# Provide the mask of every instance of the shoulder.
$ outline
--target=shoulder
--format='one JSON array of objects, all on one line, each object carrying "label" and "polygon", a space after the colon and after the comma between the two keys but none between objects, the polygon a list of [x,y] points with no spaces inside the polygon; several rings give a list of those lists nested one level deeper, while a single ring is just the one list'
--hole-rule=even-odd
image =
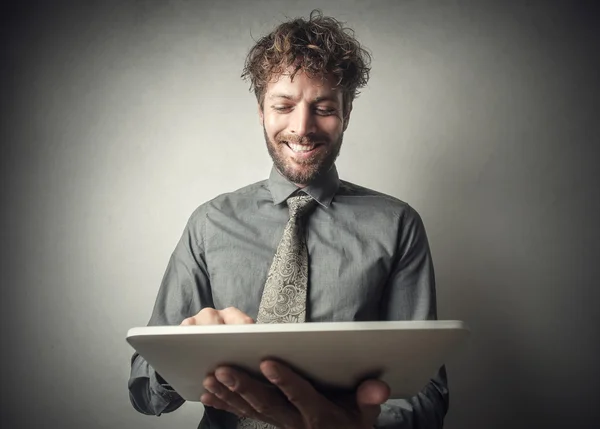
[{"label": "shoulder", "polygon": [[340,180],[340,187],[336,196],[342,201],[347,202],[355,200],[362,206],[368,207],[369,211],[382,213],[413,222],[415,221],[420,222],[420,214],[407,202],[394,196],[387,194],[346,181]]},{"label": "shoulder", "polygon": [[234,212],[238,210],[245,210],[251,207],[253,201],[269,197],[270,195],[267,185],[268,180],[263,180],[248,185],[233,191],[221,194],[208,201],[201,204],[193,211],[190,217],[190,223],[195,224],[202,223],[208,214],[215,211],[222,212]]},{"label": "shoulder", "polygon": [[268,181],[264,180],[243,187],[234,191],[221,194],[208,201],[201,204],[191,213],[186,224],[183,235],[182,240],[186,241],[191,245],[195,245],[201,248],[204,246],[205,235],[208,219],[213,215],[221,219],[230,219],[238,215],[241,211],[250,210],[256,206],[256,202],[264,198],[268,198],[270,194],[266,185]]}]

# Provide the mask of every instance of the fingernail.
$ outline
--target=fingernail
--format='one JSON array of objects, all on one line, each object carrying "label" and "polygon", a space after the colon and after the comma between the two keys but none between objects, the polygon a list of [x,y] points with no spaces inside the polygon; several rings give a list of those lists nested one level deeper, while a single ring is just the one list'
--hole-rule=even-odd
[{"label": "fingernail", "polygon": [[218,388],[220,387],[213,385],[209,386],[204,386],[207,391],[213,394],[219,394],[221,389]]},{"label": "fingernail", "polygon": [[276,368],[275,365],[267,365],[265,369],[264,367],[263,373],[268,379],[272,381],[276,381],[279,377],[279,373]]},{"label": "fingernail", "polygon": [[235,381],[230,375],[226,374],[220,374],[216,376],[216,377],[218,381],[229,387],[232,387],[235,383]]}]

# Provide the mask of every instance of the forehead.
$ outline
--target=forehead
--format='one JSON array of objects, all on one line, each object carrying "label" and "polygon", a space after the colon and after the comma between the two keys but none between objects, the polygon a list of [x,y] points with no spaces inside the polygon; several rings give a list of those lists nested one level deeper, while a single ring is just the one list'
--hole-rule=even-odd
[{"label": "forehead", "polygon": [[342,88],[336,85],[336,80],[333,75],[327,75],[324,77],[310,77],[305,73],[300,71],[294,75],[293,80],[290,72],[285,72],[281,74],[273,76],[266,87],[265,98],[274,98],[284,96],[288,96],[294,98],[304,98],[317,99],[324,98],[337,100],[342,98]]}]

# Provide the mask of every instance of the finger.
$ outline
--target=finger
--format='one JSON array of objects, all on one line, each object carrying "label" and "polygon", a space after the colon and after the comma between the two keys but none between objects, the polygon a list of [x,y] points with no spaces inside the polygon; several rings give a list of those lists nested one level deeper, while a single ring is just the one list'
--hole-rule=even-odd
[{"label": "finger", "polygon": [[206,308],[202,309],[197,315],[190,317],[183,320],[180,325],[183,326],[206,325],[215,325],[224,324],[224,323],[218,311],[212,308]]},{"label": "finger", "polygon": [[385,403],[390,398],[390,389],[387,384],[379,380],[367,380],[358,387],[356,395],[356,402],[361,414],[363,422],[368,426],[371,426],[376,420],[381,411],[381,404]]},{"label": "finger", "polygon": [[221,316],[219,312],[213,308],[206,307],[199,312],[194,318],[196,325],[220,325],[225,323]]},{"label": "finger", "polygon": [[203,405],[211,407],[238,415],[240,417],[244,417],[239,411],[220,399],[215,395],[209,392],[210,393],[202,393],[200,400]]},{"label": "finger", "polygon": [[195,318],[194,317],[190,317],[183,320],[180,325],[183,326],[191,326],[196,324]]},{"label": "finger", "polygon": [[225,324],[253,324],[254,320],[249,316],[238,309],[234,307],[229,307],[222,310],[219,310],[219,314]]},{"label": "finger", "polygon": [[273,386],[267,383],[258,380],[241,371],[226,367],[220,367],[215,372],[215,377],[233,393],[241,398],[264,420],[272,421],[279,426],[292,426],[300,421],[300,415],[285,399],[279,390]]},{"label": "finger", "polygon": [[287,398],[297,409],[303,416],[311,416],[317,414],[319,409],[327,402],[323,396],[318,393],[308,381],[294,372],[287,366],[274,361],[263,361],[260,366],[261,371],[269,381],[277,386]]},{"label": "finger", "polygon": [[228,407],[235,410],[237,415],[249,417],[256,417],[257,414],[250,404],[249,404],[241,397],[236,393],[231,391],[213,376],[209,376],[204,379],[203,385],[207,391],[213,395]]},{"label": "finger", "polygon": [[390,389],[387,384],[380,380],[371,379],[373,380],[367,380],[360,384],[357,390],[356,399],[358,404],[371,405],[381,405],[389,399],[390,395]]}]

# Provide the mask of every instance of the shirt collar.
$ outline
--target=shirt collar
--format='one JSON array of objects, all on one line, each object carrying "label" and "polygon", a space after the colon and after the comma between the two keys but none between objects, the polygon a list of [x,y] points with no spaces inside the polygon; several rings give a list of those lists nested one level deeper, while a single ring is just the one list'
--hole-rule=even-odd
[{"label": "shirt collar", "polygon": [[280,204],[287,200],[289,197],[300,189],[304,192],[309,195],[325,208],[329,207],[335,194],[339,188],[340,182],[336,167],[333,165],[330,170],[312,183],[304,188],[300,188],[284,177],[273,164],[268,182],[269,188],[275,205]]}]

